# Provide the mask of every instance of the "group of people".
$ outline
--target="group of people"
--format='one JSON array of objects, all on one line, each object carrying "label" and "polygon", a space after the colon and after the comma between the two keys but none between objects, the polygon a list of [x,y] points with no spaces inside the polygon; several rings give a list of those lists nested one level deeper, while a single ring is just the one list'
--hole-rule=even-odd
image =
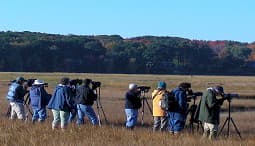
[{"label": "group of people", "polygon": [[[167,91],[167,86],[165,82],[159,81],[156,89],[152,93],[151,98],[152,96],[153,118],[154,121],[153,126],[153,131],[168,131],[172,134],[180,134],[184,128],[187,116],[188,107],[187,98],[188,94],[192,92],[190,83],[182,83],[176,88],[171,91]],[[200,102],[199,110],[198,108],[199,115],[199,119],[203,124],[204,131],[203,138],[207,138],[212,139],[216,138],[218,130],[220,111],[220,107],[225,99],[223,98],[218,98],[215,96],[223,96],[224,92],[223,87],[219,86],[209,88],[204,92]],[[137,123],[138,111],[141,106],[140,92],[138,86],[135,84],[129,84],[129,91],[126,93],[125,98],[126,128],[133,129]],[[161,105],[162,99],[165,94],[169,94],[170,92],[173,94],[175,102],[175,106],[168,110],[162,109]]]},{"label": "group of people", "polygon": [[[62,78],[52,94],[48,94],[44,88],[44,82],[38,79],[34,80],[32,85],[29,89],[26,81],[23,77],[18,77],[10,86],[7,95],[7,99],[9,100],[11,108],[11,120],[16,118],[25,120],[24,97],[28,92],[31,102],[30,104],[33,110],[32,122],[37,122],[35,121],[43,122],[47,117],[46,108],[51,109],[53,116],[52,129],[56,129],[60,126],[61,129],[65,129],[70,121],[71,123],[75,118],[77,114],[78,116],[76,123],[79,125],[84,124],[84,116],[87,116],[93,125],[99,125],[99,120],[92,107],[93,103],[97,100],[97,95],[94,88],[90,86],[92,81],[89,79],[85,79],[82,85],[70,85],[70,79],[66,77]],[[184,128],[187,116],[188,105],[187,100],[188,95],[191,91],[191,83],[182,83],[176,88],[171,91],[167,91],[167,84],[160,80],[156,89],[152,92],[153,118],[154,121],[153,126],[153,131],[168,131],[172,134],[179,134]],[[216,138],[219,122],[220,107],[223,103],[225,99],[216,97],[224,94],[224,90],[222,86],[209,87],[205,92],[204,92],[200,102],[199,115],[199,119],[203,124],[204,132],[203,137],[208,137],[211,139]],[[125,127],[132,130],[137,124],[138,112],[142,105],[140,96],[141,92],[136,84],[129,84],[129,89],[125,95],[125,108],[126,120]],[[161,105],[162,99],[165,95],[170,92],[174,95],[175,106],[168,110],[162,109]]]},{"label": "group of people", "polygon": [[82,85],[76,86],[70,84],[70,79],[66,77],[62,78],[59,83],[56,87],[52,95],[47,93],[44,88],[44,84],[45,84],[42,80],[36,79],[33,83],[29,90],[28,89],[29,86],[26,84],[26,80],[22,77],[18,77],[10,86],[7,95],[7,99],[9,100],[11,108],[11,112],[10,119],[18,119],[25,120],[26,116],[25,118],[24,96],[29,93],[30,103],[33,110],[32,123],[37,121],[42,122],[47,118],[46,108],[51,109],[53,116],[52,129],[56,129],[60,126],[61,129],[65,129],[68,123],[72,121],[78,115],[76,123],[79,125],[84,124],[84,116],[88,116],[88,117],[93,125],[98,125],[99,121],[92,107],[93,103],[98,98],[96,94],[90,85],[91,81],[90,79],[85,79]]}]

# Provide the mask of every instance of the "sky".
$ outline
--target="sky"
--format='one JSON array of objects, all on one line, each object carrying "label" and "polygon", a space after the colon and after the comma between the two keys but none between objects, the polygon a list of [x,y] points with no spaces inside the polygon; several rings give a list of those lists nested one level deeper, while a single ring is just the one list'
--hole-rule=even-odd
[{"label": "sky", "polygon": [[120,35],[125,38],[149,35],[158,36],[168,36],[181,37],[190,39],[207,40],[229,40],[245,42],[255,42],[255,0],[0,0],[0,31],[28,31],[58,34],[95,35]]}]

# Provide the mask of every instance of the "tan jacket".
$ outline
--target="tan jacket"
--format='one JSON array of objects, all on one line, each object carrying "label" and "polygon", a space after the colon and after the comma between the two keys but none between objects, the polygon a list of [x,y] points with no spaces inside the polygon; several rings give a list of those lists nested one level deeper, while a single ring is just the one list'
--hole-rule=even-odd
[{"label": "tan jacket", "polygon": [[166,116],[166,112],[165,111],[161,109],[160,104],[160,99],[161,99],[163,94],[165,91],[166,90],[162,90],[160,91],[156,89],[152,92],[153,106],[153,116]]}]

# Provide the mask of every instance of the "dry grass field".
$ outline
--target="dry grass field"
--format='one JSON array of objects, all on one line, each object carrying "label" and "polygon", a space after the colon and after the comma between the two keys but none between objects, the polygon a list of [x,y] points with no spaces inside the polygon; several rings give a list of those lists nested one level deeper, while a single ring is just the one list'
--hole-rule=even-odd
[{"label": "dry grass field", "polygon": [[[255,96],[255,77],[225,76],[180,76],[158,75],[128,75],[106,74],[85,74],[63,73],[0,73],[0,140],[0,146],[29,145],[78,145],[82,146],[89,145],[118,145],[116,146],[137,145],[153,146],[160,145],[179,145],[196,146],[200,145],[209,146],[247,146],[245,145],[254,146],[255,144]],[[171,136],[169,133],[157,133],[152,132],[152,118],[147,107],[145,110],[145,125],[143,126],[139,123],[135,130],[129,131],[124,128],[125,117],[124,112],[124,94],[129,83],[136,83],[139,85],[145,85],[155,88],[158,80],[166,81],[169,89],[176,87],[179,83],[184,81],[192,83],[192,87],[194,91],[203,91],[208,87],[217,84],[222,84],[225,88],[225,92],[232,93],[237,93],[242,96],[238,99],[233,99],[232,106],[233,109],[232,116],[242,134],[243,140],[239,140],[231,124],[231,137],[228,139],[224,138],[225,128],[218,141],[200,141],[201,133],[197,132],[190,134],[187,129],[180,137]],[[109,125],[104,124],[100,127],[93,127],[87,120],[84,126],[77,127],[75,124],[71,123],[66,131],[57,130],[51,131],[51,124],[52,116],[50,110],[48,113],[49,116],[46,122],[42,124],[37,123],[33,125],[30,121],[25,122],[17,121],[11,121],[5,117],[8,104],[5,98],[7,91],[9,81],[14,79],[18,76],[23,76],[26,78],[39,78],[49,83],[48,92],[51,93],[61,77],[66,76],[73,79],[78,78],[90,78],[96,81],[102,82],[101,93],[101,101],[109,122]],[[226,117],[226,111],[221,114],[222,124]],[[224,111],[227,110],[227,102],[225,102],[223,107]],[[97,110],[95,105],[93,109]],[[139,117],[139,122],[142,120]],[[151,103],[150,99],[147,100]]]}]

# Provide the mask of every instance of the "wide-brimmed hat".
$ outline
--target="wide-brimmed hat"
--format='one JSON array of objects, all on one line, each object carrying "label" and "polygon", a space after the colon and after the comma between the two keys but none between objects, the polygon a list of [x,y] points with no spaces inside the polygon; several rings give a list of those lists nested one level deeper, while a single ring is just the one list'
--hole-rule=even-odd
[{"label": "wide-brimmed hat", "polygon": [[43,85],[45,83],[41,80],[35,80],[33,84],[31,85]]}]

